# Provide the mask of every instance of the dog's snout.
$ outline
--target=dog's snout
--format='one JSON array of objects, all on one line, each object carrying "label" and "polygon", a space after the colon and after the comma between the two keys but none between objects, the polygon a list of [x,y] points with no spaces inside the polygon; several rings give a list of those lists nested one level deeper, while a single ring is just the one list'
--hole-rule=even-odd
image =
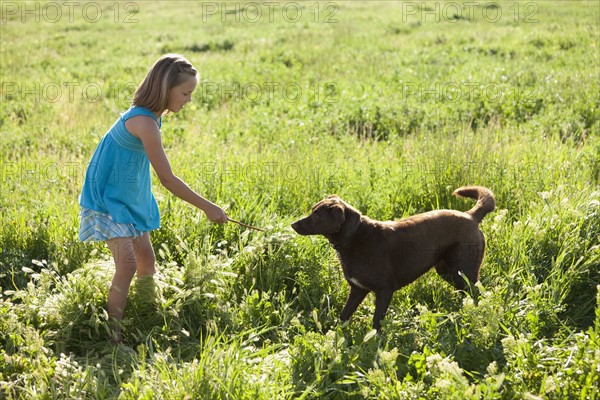
[{"label": "dog's snout", "polygon": [[302,227],[301,229],[301,224],[302,220],[300,220],[293,222],[291,225],[292,229],[298,233],[301,233]]},{"label": "dog's snout", "polygon": [[305,235],[308,234],[307,229],[306,218],[303,218],[291,224],[292,229],[297,233],[301,235]]}]

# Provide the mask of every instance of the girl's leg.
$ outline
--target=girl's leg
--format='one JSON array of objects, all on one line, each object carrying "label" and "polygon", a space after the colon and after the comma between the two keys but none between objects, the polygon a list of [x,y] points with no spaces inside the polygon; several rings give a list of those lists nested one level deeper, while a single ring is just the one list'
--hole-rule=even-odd
[{"label": "girl's leg", "polygon": [[159,298],[158,289],[154,280],[155,268],[155,255],[151,245],[149,232],[136,239],[137,278],[133,289],[130,298],[134,305],[134,311],[141,323],[141,327],[145,329],[159,325],[162,321],[162,317],[159,311]]},{"label": "girl's leg", "polygon": [[137,268],[136,250],[137,244],[133,238],[122,237],[118,238],[108,239],[107,244],[112,253],[115,264],[115,273],[108,295],[108,299],[107,310],[110,322],[114,324],[112,341],[118,343],[122,341],[122,337],[120,329],[120,324],[127,302],[127,297],[130,285]]},{"label": "girl's leg", "polygon": [[155,273],[155,254],[152,245],[151,245],[149,232],[145,232],[143,235],[135,239],[135,246],[137,265],[136,269],[138,278],[146,276],[153,276]]}]

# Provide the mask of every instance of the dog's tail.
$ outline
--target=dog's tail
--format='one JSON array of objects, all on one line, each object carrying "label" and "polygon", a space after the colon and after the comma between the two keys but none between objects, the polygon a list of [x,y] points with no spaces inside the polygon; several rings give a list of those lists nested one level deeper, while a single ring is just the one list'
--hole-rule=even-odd
[{"label": "dog's tail", "polygon": [[478,200],[475,206],[466,212],[466,213],[471,215],[479,224],[487,214],[495,210],[496,204],[493,193],[488,188],[477,186],[467,186],[456,189],[452,195],[471,198]]}]

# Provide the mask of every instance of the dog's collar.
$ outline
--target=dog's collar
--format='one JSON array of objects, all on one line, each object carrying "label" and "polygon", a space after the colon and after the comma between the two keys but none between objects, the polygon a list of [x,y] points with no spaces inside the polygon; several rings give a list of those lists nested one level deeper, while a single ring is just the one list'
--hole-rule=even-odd
[{"label": "dog's collar", "polygon": [[329,239],[330,243],[334,249],[339,251],[340,249],[344,248],[348,244],[350,240],[348,239],[343,241],[337,242],[335,242],[331,239]]},{"label": "dog's collar", "polygon": [[346,239],[344,240],[336,241],[333,237],[341,232],[341,230],[335,234],[328,237],[327,238],[334,249],[339,251],[341,249],[345,247],[354,239],[354,235],[358,229],[364,218],[361,214],[358,224],[353,228],[351,232],[345,232]]}]

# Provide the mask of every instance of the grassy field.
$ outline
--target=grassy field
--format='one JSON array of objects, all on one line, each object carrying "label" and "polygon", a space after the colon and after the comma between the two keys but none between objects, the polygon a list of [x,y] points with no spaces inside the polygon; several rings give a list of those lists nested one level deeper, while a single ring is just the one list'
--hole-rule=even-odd
[{"label": "grassy field", "polygon": [[[209,2],[1,2],[0,21],[0,398],[243,399],[327,398],[334,399],[591,399],[600,398],[600,75],[600,7],[596,1],[402,2],[385,1]],[[158,265],[153,297],[141,295],[149,288],[133,284],[124,322],[128,352],[107,343],[106,298],[114,267],[104,244],[78,243],[78,197],[93,149],[121,111],[128,107],[134,89],[158,56],[168,52],[184,53],[202,74],[193,102],[180,113],[163,118],[163,138],[175,173],[196,190],[226,208],[229,216],[267,229],[265,233],[208,223],[204,215],[170,194],[154,179],[154,190],[162,214],[162,227],[151,234]],[[335,193],[374,219],[391,219],[439,208],[469,209],[474,202],[451,197],[452,190],[466,184],[486,185],[495,193],[498,207],[482,224],[488,245],[477,290],[471,294],[457,292],[432,272],[397,292],[379,334],[370,331],[374,297],[370,295],[347,326],[337,319],[349,291],[334,251],[322,237],[298,237],[289,226],[326,195]]]}]

